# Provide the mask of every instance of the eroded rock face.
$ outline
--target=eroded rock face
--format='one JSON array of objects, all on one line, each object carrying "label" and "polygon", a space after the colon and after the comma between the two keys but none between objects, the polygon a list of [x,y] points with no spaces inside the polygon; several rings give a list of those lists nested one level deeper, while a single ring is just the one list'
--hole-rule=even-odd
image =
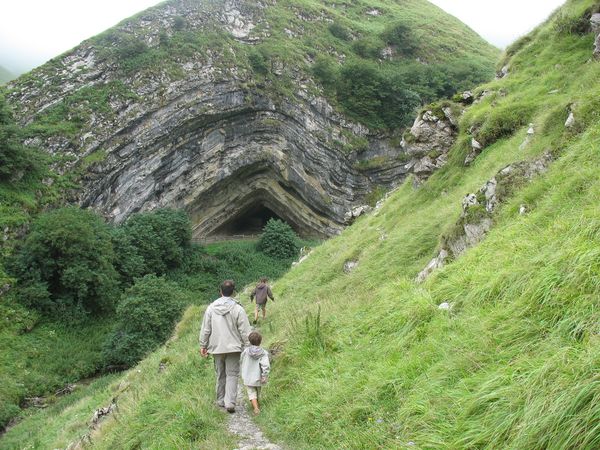
[{"label": "eroded rock face", "polygon": [[[68,161],[61,170],[81,170],[81,189],[75,193],[75,201],[84,207],[91,207],[115,222],[122,222],[132,213],[163,207],[185,208],[193,218],[195,238],[206,236],[252,208],[265,207],[287,221],[301,234],[328,236],[336,234],[348,223],[345,213],[364,203],[364,198],[376,187],[393,188],[413,172],[421,180],[443,165],[455,134],[451,117],[439,118],[429,112],[419,117],[411,131],[416,139],[404,147],[387,137],[372,133],[365,127],[348,121],[323,98],[314,82],[300,71],[273,60],[274,70],[293,78],[297,86],[294,98],[283,98],[255,81],[251,69],[231,64],[223,55],[234,48],[206,51],[184,59],[175,67],[126,74],[103,56],[97,44],[89,41],[11,85],[10,101],[19,105],[19,119],[22,125],[30,124],[69,96],[80,95],[77,112],[81,125],[74,135],[55,134],[28,140],[28,144],[38,146]],[[152,10],[132,23],[121,24],[119,30],[153,48],[172,32],[183,17],[186,26],[196,30],[219,28],[228,31],[235,40],[243,45],[253,45],[269,34],[261,3],[252,4],[238,0],[202,4],[181,0]],[[91,90],[106,90],[106,104],[95,108],[85,95]],[[349,152],[342,147],[355,139],[368,143],[359,151]],[[385,163],[361,169],[359,162],[380,159]]]},{"label": "eroded rock face", "polygon": [[443,115],[439,117],[433,111],[427,110],[418,115],[407,136],[403,140],[402,144],[409,159],[405,166],[406,170],[414,174],[417,183],[421,183],[426,179],[436,170],[442,167],[447,163],[449,151],[456,140],[458,121],[456,114],[449,106],[442,109]]}]

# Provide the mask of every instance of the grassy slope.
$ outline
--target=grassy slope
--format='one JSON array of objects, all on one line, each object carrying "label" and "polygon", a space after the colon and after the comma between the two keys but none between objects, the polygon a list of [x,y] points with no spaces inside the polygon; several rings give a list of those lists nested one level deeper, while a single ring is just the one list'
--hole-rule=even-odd
[{"label": "grassy slope", "polygon": [[[484,115],[518,102],[531,107],[531,119],[538,131],[530,145],[519,151],[527,127],[487,148],[470,168],[461,167],[466,150],[460,142],[452,152],[451,163],[417,191],[405,184],[378,213],[360,220],[340,236],[317,248],[309,259],[278,282],[275,291],[278,299],[265,333],[270,344],[282,343],[284,351],[276,358],[270,386],[265,390],[263,414],[259,419],[267,433],[295,448],[401,448],[410,441],[423,448],[597,448],[600,444],[600,384],[599,373],[600,215],[597,206],[600,195],[600,169],[599,64],[589,62],[592,36],[556,35],[550,23],[512,59],[512,75],[485,88],[504,89],[506,96],[493,95],[469,110],[462,119],[463,131]],[[176,339],[125,375],[132,385],[120,398],[119,422],[109,420],[95,440],[97,448],[131,447],[139,441],[144,448],[231,448],[232,442],[221,432],[224,419],[211,409],[212,381],[210,365],[196,358],[196,333],[201,310],[194,306],[186,315]],[[500,210],[495,227],[485,241],[419,287],[411,281],[433,255],[440,235],[458,218],[462,196],[473,191],[506,164],[542,153],[548,148],[561,155],[547,174],[528,185]],[[116,379],[108,389],[98,385],[57,414],[46,412],[20,424],[0,440],[0,447],[15,448],[38,439],[40,448],[63,446],[82,432],[93,410],[107,402],[120,383]],[[579,126],[574,132],[565,132],[566,106],[573,103]],[[593,1],[570,1],[566,11],[576,16]],[[348,276],[341,271],[345,260],[357,258],[360,266]],[[163,357],[172,362],[162,375],[156,368]],[[450,313],[436,309],[445,300],[455,305]],[[520,217],[517,210],[524,202],[531,212]]]},{"label": "grassy slope", "polygon": [[[459,143],[453,151],[451,164],[415,193],[407,184],[376,215],[362,220],[335,240],[329,241],[277,285],[276,294],[286,302],[286,309],[278,310],[274,318],[275,335],[268,340],[286,342],[285,352],[276,362],[260,421],[271,434],[297,448],[401,448],[411,441],[424,448],[598,448],[600,441],[599,315],[600,273],[600,214],[596,206],[600,195],[600,118],[598,101],[600,65],[589,61],[592,36],[556,35],[550,23],[513,59],[511,76],[485,88],[505,91],[507,96],[493,95],[464,115],[461,129],[510,105],[527,105],[538,134],[527,149],[519,150],[526,128],[486,149],[470,169],[460,166],[466,150]],[[419,287],[411,281],[433,255],[440,234],[458,218],[462,196],[473,191],[506,164],[540,153],[549,148],[561,155],[548,174],[527,186],[502,209],[487,240]],[[563,125],[569,104],[575,102],[580,134],[566,132]],[[593,1],[570,1],[565,12],[576,17]],[[360,266],[348,276],[342,272],[345,260],[358,258]],[[445,300],[454,305],[451,314],[436,307]],[[533,211],[520,217],[517,208],[525,202]]]}]

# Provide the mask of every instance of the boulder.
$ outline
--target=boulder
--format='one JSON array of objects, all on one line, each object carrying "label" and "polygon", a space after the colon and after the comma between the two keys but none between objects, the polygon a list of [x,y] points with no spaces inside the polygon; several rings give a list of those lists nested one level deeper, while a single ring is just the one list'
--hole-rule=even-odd
[{"label": "boulder", "polygon": [[358,261],[351,260],[345,262],[343,268],[344,273],[348,274],[350,273],[358,267]]},{"label": "boulder", "polygon": [[567,119],[565,122],[564,126],[567,128],[573,128],[575,125],[575,119],[573,111],[570,111]]},{"label": "boulder", "polygon": [[407,171],[414,174],[416,183],[420,184],[436,170],[444,166],[447,162],[447,155],[456,140],[457,133],[456,129],[458,121],[450,107],[442,107],[443,117],[440,117],[431,110],[427,110],[418,115],[409,131],[403,140],[402,146],[410,159],[405,166]]}]

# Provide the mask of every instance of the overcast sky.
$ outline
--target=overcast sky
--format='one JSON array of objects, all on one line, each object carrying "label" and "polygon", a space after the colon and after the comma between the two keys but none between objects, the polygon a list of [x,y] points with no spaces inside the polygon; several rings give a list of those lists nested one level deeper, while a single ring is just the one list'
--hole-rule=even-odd
[{"label": "overcast sky", "polygon": [[[150,6],[161,2],[156,0],[12,0],[3,2],[0,18],[0,65],[16,73],[23,72],[43,63],[49,59],[72,48],[85,39],[101,32],[122,20]],[[545,19],[553,10],[562,4],[565,0],[430,0],[466,23],[483,37],[497,46],[503,47],[530,30]]]}]

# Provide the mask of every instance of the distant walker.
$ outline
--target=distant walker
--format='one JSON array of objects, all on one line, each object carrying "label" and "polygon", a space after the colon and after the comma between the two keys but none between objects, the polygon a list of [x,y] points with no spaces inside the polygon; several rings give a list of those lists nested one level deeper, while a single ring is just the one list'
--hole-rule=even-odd
[{"label": "distant walker", "polygon": [[250,297],[251,303],[256,298],[255,316],[254,320],[254,324],[256,324],[258,320],[259,314],[259,310],[262,310],[262,315],[263,321],[266,317],[266,307],[268,299],[269,298],[274,301],[274,297],[271,290],[270,286],[268,284],[268,278],[262,277],[259,282],[251,293]]}]

